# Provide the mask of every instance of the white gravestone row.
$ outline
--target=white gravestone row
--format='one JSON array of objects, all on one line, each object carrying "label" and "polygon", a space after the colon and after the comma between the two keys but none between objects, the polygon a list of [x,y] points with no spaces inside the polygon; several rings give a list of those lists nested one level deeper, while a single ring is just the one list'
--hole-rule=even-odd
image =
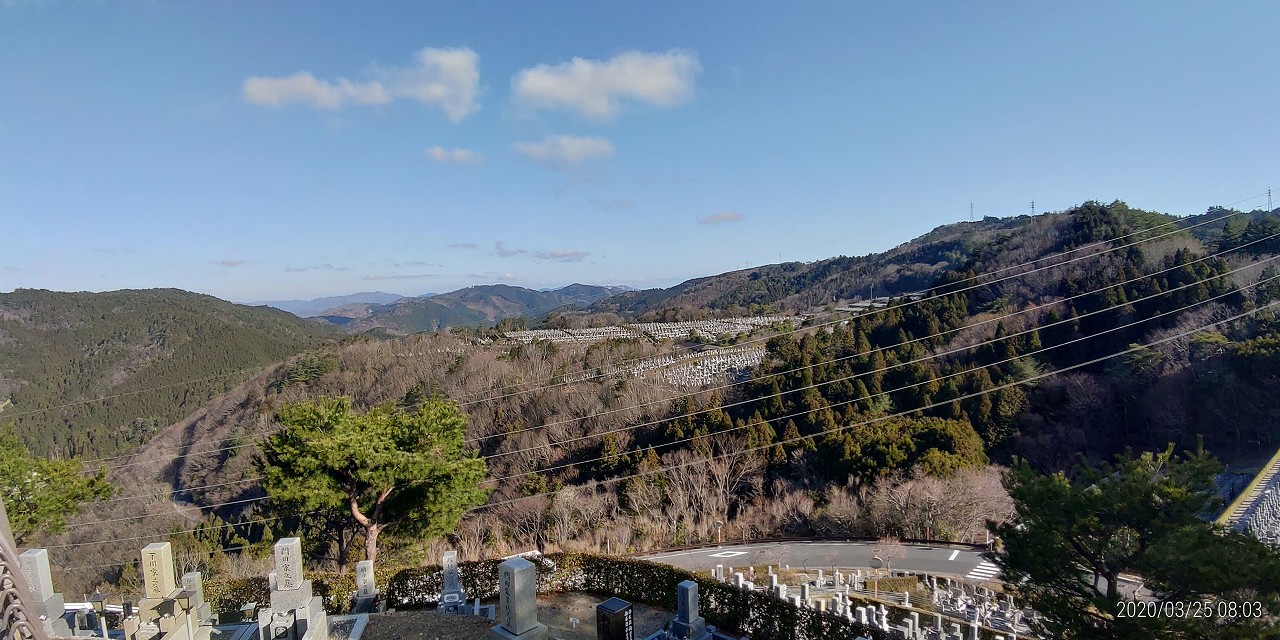
[{"label": "white gravestone row", "polygon": [[1280,547],[1280,474],[1278,474],[1271,484],[1255,502],[1250,511],[1243,520],[1243,529],[1263,542],[1273,547]]}]

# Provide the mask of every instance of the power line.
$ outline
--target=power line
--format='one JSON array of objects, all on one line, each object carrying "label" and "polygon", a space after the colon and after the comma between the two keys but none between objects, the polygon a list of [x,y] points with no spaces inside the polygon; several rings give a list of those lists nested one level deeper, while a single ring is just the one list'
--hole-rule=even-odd
[{"label": "power line", "polygon": [[[1274,308],[1280,301],[1276,301],[1210,324],[1144,344],[1132,346],[1128,349],[1049,372],[1030,376],[1025,379],[997,386],[990,389],[947,400],[909,411],[890,415],[855,424],[841,426],[811,435],[788,439],[768,444],[715,455],[700,459],[597,481],[596,485],[614,484],[628,480],[672,471],[710,462],[722,458],[763,450],[841,431],[860,426],[865,426],[939,407],[1032,382],[1062,373],[1082,368],[1195,334],[1210,328],[1229,323],[1257,313],[1262,310]],[[472,512],[516,503],[533,498],[554,496],[556,492],[549,491],[496,502],[487,503],[473,508]]]},{"label": "power line", "polygon": [[[126,562],[116,563],[107,563],[91,565],[81,565],[61,568],[64,571],[69,571],[87,569],[92,569],[116,567],[121,567],[132,564],[139,561],[136,559]],[[238,551],[257,547],[258,545],[242,545],[233,547],[219,548],[212,551],[202,552],[206,555],[213,556],[220,552]]]},{"label": "power line", "polygon": [[[67,526],[66,529],[72,529],[90,526],[143,519],[157,516],[150,514],[136,515],[110,519],[95,520],[83,522],[79,522]],[[219,507],[260,502],[267,499],[269,496],[260,496],[262,497],[250,498],[206,505],[191,505],[195,508],[201,510],[201,516],[205,515],[203,509],[214,509]],[[175,516],[183,517],[182,515],[174,513]]]},{"label": "power line", "polygon": [[[239,523],[230,523],[209,527],[199,527],[191,529],[160,534],[92,541],[54,545],[48,545],[43,548],[50,549],[73,548],[93,545],[151,539],[161,537],[165,538],[184,534],[218,530],[226,528],[252,526],[282,519],[286,516],[275,516]],[[309,515],[320,512],[316,510],[298,514],[294,517]]]},{"label": "power line", "polygon": [[[534,426],[512,431],[465,439],[465,443],[472,444],[500,437],[507,437],[518,434],[576,422],[587,419],[596,418],[617,413],[664,404],[676,399],[693,397],[700,394],[722,390],[769,378],[793,373],[802,369],[794,369],[790,371],[774,373],[744,381],[680,395],[675,398],[659,400],[607,410],[601,413]],[[1107,285],[1096,290],[1079,294],[1001,316],[992,318],[946,331],[934,336],[917,338],[887,347],[878,347],[873,351],[880,352],[900,346],[928,340],[958,332],[970,328],[1000,321],[1030,312],[1037,311],[1104,291],[1108,289],[1143,280],[1179,269],[1185,265],[1176,265],[1164,269],[1120,282]],[[1191,261],[1185,264],[1193,264],[1207,261],[1261,242],[1280,237],[1280,232],[1242,245]],[[246,442],[222,448],[184,452],[179,458],[229,451],[251,446],[256,446],[257,442]],[[133,461],[112,467],[112,470],[161,461],[154,459]],[[587,436],[581,436],[558,444],[563,444],[610,434],[619,431],[608,431]],[[495,454],[486,457],[487,460],[537,449],[533,448]],[[659,424],[675,418],[668,418],[631,427],[650,426]],[[706,409],[679,417],[688,417],[712,410]],[[849,356],[829,362],[815,364],[828,364],[855,357]],[[735,406],[749,401],[725,405],[721,408]],[[1189,285],[1163,292],[1168,293],[1185,288]],[[1238,272],[1241,268],[1221,275],[1227,275]],[[803,389],[796,389],[786,392],[797,391]],[[902,304],[899,308],[907,306]],[[961,291],[974,288],[970,287]],[[1153,240],[1149,239],[1142,242]]]},{"label": "power line", "polygon": [[[879,397],[886,397],[891,394],[965,375],[972,371],[1009,363],[1024,358],[1032,356],[1140,324],[1166,316],[1176,314],[1201,305],[1235,294],[1235,290],[1211,298],[1127,324],[1109,328],[1087,336],[1083,336],[1049,347],[1044,348],[964,371],[960,371],[937,378],[930,379],[868,396],[867,400]],[[594,458],[491,479],[485,482],[501,482],[531,475],[549,473],[604,460],[605,456]],[[855,399],[831,404],[815,409],[802,411],[779,417],[773,418],[774,422],[807,415],[815,412],[856,403],[863,399]],[[781,395],[838,382],[851,380],[877,372],[873,371],[831,380],[801,388],[788,390]],[[1107,308],[1081,315],[1074,319],[1065,319],[1034,329],[1022,332],[1023,335],[1039,329],[1058,325],[1097,313],[1115,310],[1117,306]],[[679,444],[711,436],[692,436],[686,438],[663,442],[663,446]],[[646,425],[642,424],[609,431],[599,434],[594,434],[589,437],[598,437],[609,434],[628,431]],[[711,435],[717,435],[746,429],[750,425],[742,425],[729,428]],[[544,447],[532,447],[505,454],[525,453],[543,448]],[[985,344],[991,344],[996,341],[990,342],[954,350],[949,353],[969,350]],[[1177,290],[1171,290],[1132,302],[1138,302],[1156,297]],[[1280,278],[1280,274],[1260,281],[1252,286]],[[749,400],[716,408],[725,408],[755,401]],[[560,445],[578,440],[585,439],[580,437],[559,442]],[[639,448],[618,455],[634,453],[640,453]],[[924,409],[916,409],[899,415],[907,415]],[[897,365],[879,371],[883,371],[904,365]],[[660,424],[669,420],[663,420],[649,425]],[[1010,335],[1000,339],[1006,339],[1015,336]],[[920,362],[930,358],[925,358],[913,362]],[[1192,285],[1201,284],[1197,282]],[[948,403],[956,400],[952,399]]]},{"label": "power line", "polygon": [[[247,372],[262,371],[276,365],[270,365],[266,367],[249,369],[203,378],[194,379],[125,392],[16,412],[10,412],[5,417],[18,417],[114,399],[121,397],[214,380],[237,375]],[[1020,264],[1002,268],[976,277],[988,276],[1031,265],[1041,261],[1070,254],[1103,245],[1164,227],[1178,224],[1182,219],[1156,225],[1115,238],[1097,242]],[[1220,222],[1245,212],[1235,212],[1210,220],[1186,227],[1182,231],[1215,222]],[[1242,199],[1224,206],[1227,208],[1269,195],[1268,193],[1264,193]],[[131,454],[125,454],[120,456],[83,460],[85,464],[126,457]],[[517,383],[489,391],[500,391],[521,386]],[[467,402],[474,403],[495,398],[482,398]]]},{"label": "power line", "polygon": [[102,501],[100,503],[108,503],[166,496],[175,496],[182,493],[189,493],[201,489],[205,489],[254,482],[262,479],[261,476],[214,484],[200,485],[167,491],[148,494],[138,494],[110,499]]},{"label": "power line", "polygon": [[[761,449],[769,448],[848,429],[852,427],[878,423],[891,418],[904,416],[993,392],[1053,375],[1083,367],[1115,357],[1136,351],[1141,347],[1137,347],[1075,365],[1071,365],[1048,373],[1032,376],[1024,380],[994,387],[990,389],[950,399],[923,407],[897,413],[863,422],[856,425],[849,425],[826,430],[815,434],[785,440],[758,447],[750,448],[737,453]],[[1085,340],[1092,339],[1110,332],[1133,326],[1190,309],[1236,293],[1233,291],[1169,311],[1160,313],[1128,324],[1110,328],[1087,336],[1083,336],[1054,346],[1048,347],[990,364],[977,368],[986,368],[1009,362]],[[1274,302],[1227,319],[1210,324],[1191,331],[1151,342],[1144,346],[1148,347],[1199,332],[1211,326],[1216,326],[1254,314],[1261,310],[1274,307],[1277,303]],[[229,527],[250,525],[278,520],[280,516],[252,521],[248,523],[230,523],[219,526],[205,527],[170,533],[164,535],[169,536],[202,531],[210,531]],[[604,459],[598,458],[540,470],[494,479],[492,481],[498,482],[534,474],[540,474],[555,470],[576,466]],[[64,548],[106,543],[144,539],[156,536],[141,536],[135,537],[93,542],[75,543],[60,545],[53,545],[47,548]],[[972,370],[968,370],[939,378],[876,394],[866,399],[885,395],[928,383],[936,382],[967,373]],[[1129,302],[1131,304],[1176,291],[1187,286],[1201,284],[1197,282]],[[208,506],[213,507],[259,501],[267,498],[266,497],[235,501]],[[638,474],[605,480],[601,483],[617,482],[621,480],[648,474],[654,472],[643,472]],[[677,444],[711,436],[695,436],[663,444]],[[1280,278],[1279,274],[1242,288],[1247,289],[1272,280]],[[535,496],[526,496],[516,500],[482,505],[476,509],[504,504]],[[1097,313],[1117,309],[1116,305],[1079,316],[1076,319]],[[774,419],[779,420],[795,417],[814,412],[810,410],[793,414]],[[853,400],[822,407],[828,409],[859,401]],[[1276,258],[1280,256],[1274,256],[1243,268],[1249,268]],[[96,523],[83,523],[84,525],[126,520],[134,517],[114,520],[100,521]],[[726,433],[739,430],[746,427],[735,427],[719,433]],[[1230,274],[1225,273],[1215,277],[1223,277]],[[715,459],[723,456],[715,456],[707,460]],[[308,515],[317,511],[312,511],[301,515]],[[1014,336],[1007,336],[1000,339],[1005,339]],[[547,493],[538,495],[551,495]],[[970,349],[975,347],[966,347]]]},{"label": "power line", "polygon": [[[1107,360],[1198,333],[1211,327],[1220,326],[1255,314],[1263,310],[1274,308],[1280,301],[1276,301],[1197,328],[1129,348],[1125,350],[1045,373],[1033,375],[1021,380],[996,386],[992,388],[933,403],[922,407],[883,416],[858,423],[830,428],[811,435],[792,438],[728,453],[720,454],[686,463],[668,466],[598,481],[596,485],[611,484],[708,462],[721,458],[803,441],[807,439],[847,430],[856,427],[874,424],[951,404],[1031,382],[1069,371],[1093,365]],[[67,548],[166,537],[204,531],[209,531],[238,526],[251,526],[257,524],[280,520],[283,515],[240,523],[228,523],[220,526],[196,528],[182,531],[171,532],[166,534],[125,538],[46,546],[50,549]],[[551,496],[556,492],[544,492],[519,498],[480,505],[469,511],[475,511],[510,504],[531,498]],[[1126,325],[1130,326],[1199,305],[1213,300],[1209,299],[1172,311]],[[1123,327],[1117,327],[1047,348],[1056,348],[1082,340],[1089,339]],[[311,515],[319,511],[310,511],[297,515]],[[551,469],[523,474],[545,473]],[[698,436],[689,440],[711,436]],[[1033,354],[1025,354],[1018,357],[1026,357]],[[993,366],[1001,363],[993,363],[985,366]],[[724,432],[739,429],[735,427]],[[1270,279],[1280,278],[1279,274]],[[676,444],[683,441],[677,441],[669,444]],[[517,476],[512,476],[504,479],[510,479]]]},{"label": "power line", "polygon": [[[1237,211],[1213,219],[1205,220],[1177,230],[1086,255],[1079,256],[1050,265],[1044,265],[1022,272],[988,281],[954,289],[943,287],[934,290],[935,295],[945,295],[965,292],[1080,261],[1086,259],[1103,255],[1181,233],[1194,228],[1223,221],[1245,213]],[[1098,247],[1178,223],[1182,220],[1176,220],[1132,232],[1119,237],[1090,244],[975,276],[971,280],[994,275],[1029,266],[1051,259]],[[607,377],[613,374],[601,372],[568,382],[547,384],[509,393],[460,402],[458,407],[463,407],[556,388],[571,384]],[[838,324],[845,320],[840,319],[828,322],[809,325],[775,335],[785,335]],[[774,336],[762,336],[739,344],[739,346],[754,344],[767,341]],[[894,307],[899,309],[916,304],[927,298],[909,300]],[[650,357],[642,356],[614,364],[615,368],[623,364],[632,364]],[[884,313],[887,308],[878,308],[858,317],[867,317]],[[493,391],[515,388],[521,385],[509,385]],[[689,352],[693,349],[682,349]]]},{"label": "power line", "polygon": [[[945,331],[935,335],[915,338],[889,346],[873,348],[871,352],[882,352],[905,345],[932,340],[937,338],[994,322],[1000,322],[1024,314],[1043,310],[1067,302],[1103,292],[1109,289],[1144,280],[1182,268],[1186,264],[1193,264],[1210,260],[1253,244],[1280,237],[1278,233],[1234,248],[1178,265],[1078,294],[1004,315],[991,318]],[[503,437],[604,416],[624,411],[629,411],[665,403],[676,399],[689,398],[702,394],[715,392],[802,371],[808,367],[800,367],[786,371],[772,373],[742,381],[709,388],[667,399],[612,409],[588,416],[558,421],[532,427],[475,438],[467,439],[466,443],[480,442],[498,437]],[[812,364],[820,366],[858,357],[858,354]],[[1249,267],[1243,267],[1225,273],[1215,278],[1235,273]],[[1184,289],[1191,285],[1184,285],[1163,293]],[[516,452],[509,452],[495,455],[511,455]],[[679,417],[688,417],[702,412],[698,412]],[[667,420],[662,420],[649,424],[659,424]],[[910,363],[902,363],[895,366],[903,366]],[[1260,264],[1274,257],[1254,264]],[[720,408],[736,405],[730,404]]]}]

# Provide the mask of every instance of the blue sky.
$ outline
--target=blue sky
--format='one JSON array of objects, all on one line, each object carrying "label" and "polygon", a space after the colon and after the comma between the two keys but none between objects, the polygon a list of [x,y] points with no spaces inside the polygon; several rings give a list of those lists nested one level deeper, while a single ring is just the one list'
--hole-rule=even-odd
[{"label": "blue sky", "polygon": [[95,2],[0,0],[0,292],[19,287],[84,290],[172,286],[244,301],[382,290],[411,295],[497,281],[537,288],[579,282],[652,287],[757,264],[861,254],[890,248],[938,225],[967,219],[971,201],[978,216],[1061,210],[1091,198],[1186,215],[1276,189],[1280,60],[1274,45],[1280,2],[631,3],[505,2],[501,3]]}]

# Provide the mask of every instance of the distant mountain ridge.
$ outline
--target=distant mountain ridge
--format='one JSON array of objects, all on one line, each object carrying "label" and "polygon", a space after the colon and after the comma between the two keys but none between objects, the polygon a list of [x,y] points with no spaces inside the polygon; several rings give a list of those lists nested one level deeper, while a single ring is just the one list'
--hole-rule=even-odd
[{"label": "distant mountain ridge", "polygon": [[479,285],[429,297],[403,298],[388,304],[351,304],[331,310],[315,318],[340,326],[350,334],[379,329],[398,336],[425,331],[436,331],[455,326],[490,325],[504,318],[517,317],[538,317],[567,306],[584,307],[603,299],[629,291],[630,287],[590,285],[575,283],[555,290],[539,291],[505,284]]},{"label": "distant mountain ridge", "polygon": [[352,304],[389,304],[406,297],[402,295],[377,291],[372,292],[360,292],[347,295],[323,297],[307,300],[260,301],[248,303],[248,306],[267,306],[282,310],[303,318],[325,315],[328,310]]}]

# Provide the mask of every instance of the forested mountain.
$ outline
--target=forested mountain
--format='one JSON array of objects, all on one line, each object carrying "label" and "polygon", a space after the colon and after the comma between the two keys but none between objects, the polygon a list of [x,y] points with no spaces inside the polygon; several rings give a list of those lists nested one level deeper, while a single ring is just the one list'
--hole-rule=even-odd
[{"label": "forested mountain", "polygon": [[340,315],[321,317],[351,333],[380,329],[390,334],[403,335],[425,331],[435,331],[457,326],[487,326],[505,318],[539,317],[562,307],[580,307],[623,291],[625,288],[575,284],[549,291],[537,291],[515,286],[499,284],[475,286],[429,297],[405,298],[387,305],[368,305],[358,309],[348,309]]},{"label": "forested mountain", "polygon": [[249,303],[249,306],[268,306],[283,310],[303,318],[323,315],[328,311],[345,305],[358,304],[389,304],[406,297],[401,295],[377,291],[375,292],[361,292],[347,295],[324,297],[307,300],[295,300],[261,301]]},{"label": "forested mountain", "polygon": [[[691,280],[667,289],[631,291],[596,302],[589,310],[651,320],[676,320],[765,309],[781,311],[805,310],[873,297],[890,296],[927,288],[942,274],[962,267],[979,256],[985,264],[996,268],[1024,261],[1065,245],[1059,233],[1069,213],[1030,215],[948,224],[890,250],[858,257],[839,257],[807,263],[795,262],[767,265]],[[1168,224],[1179,219],[1173,216],[1131,209],[1121,203],[1111,205],[1124,208],[1128,217],[1145,225]],[[1224,225],[1206,225],[1188,231],[1193,237],[1215,243]],[[1251,220],[1264,215],[1261,211],[1234,217],[1229,224],[1238,236]],[[1227,210],[1215,207],[1205,214],[1187,219],[1184,228],[1209,219],[1219,219]]]},{"label": "forested mountain", "polygon": [[[318,558],[330,558],[345,534],[326,520],[270,511],[255,483],[254,454],[261,439],[278,428],[274,413],[287,403],[323,396],[349,396],[359,411],[386,402],[410,408],[434,393],[455,400],[470,417],[468,440],[488,458],[491,498],[503,506],[478,511],[464,520],[452,543],[466,555],[491,555],[540,546],[642,549],[712,538],[717,519],[733,530],[964,539],[982,535],[985,520],[1008,518],[1008,500],[991,465],[1020,457],[1045,470],[1070,469],[1080,454],[1101,460],[1127,447],[1162,450],[1170,441],[1187,448],[1202,436],[1208,450],[1230,460],[1245,460],[1280,444],[1273,397],[1280,388],[1280,323],[1270,305],[1279,299],[1280,216],[1229,212],[1169,226],[1172,217],[1092,201],[1065,213],[950,227],[941,235],[955,252],[927,283],[901,288],[927,291],[923,299],[855,315],[813,305],[807,326],[748,338],[767,346],[767,356],[746,382],[692,393],[650,377],[601,374],[614,366],[686,346],[629,339],[586,344],[513,344],[471,331],[417,335],[397,340],[359,340],[307,354],[268,371],[166,429],[110,473],[113,482],[139,488],[193,489],[182,496],[199,504],[235,503],[217,509],[217,517],[246,523],[197,535],[203,545],[238,545],[264,534],[263,516],[282,518],[269,526],[272,535],[305,529]],[[422,544],[407,540],[390,553],[420,554]],[[803,266],[820,288],[840,281]],[[110,519],[122,515],[103,505],[87,517]],[[778,300],[794,306],[809,290],[800,288]],[[102,532],[84,530],[64,540],[84,541]],[[156,517],[144,526],[173,526]]]},{"label": "forested mountain", "polygon": [[[40,454],[101,456],[140,444],[153,434],[249,378],[254,371],[338,337],[331,329],[272,308],[239,306],[210,296],[172,289],[126,290],[103,293],[66,293],[23,289],[0,295],[0,405],[12,402],[0,414],[0,420],[13,423],[23,442]],[[102,396],[112,396],[107,401],[89,401]]]}]

